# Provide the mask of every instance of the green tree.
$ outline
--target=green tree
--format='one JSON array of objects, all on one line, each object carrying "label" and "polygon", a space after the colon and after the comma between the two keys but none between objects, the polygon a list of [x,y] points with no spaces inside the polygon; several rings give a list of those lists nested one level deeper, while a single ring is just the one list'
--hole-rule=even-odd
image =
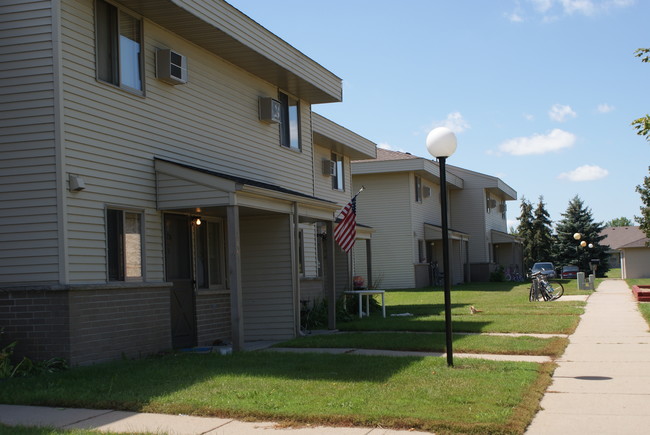
[{"label": "green tree", "polygon": [[[640,228],[646,235],[646,237],[650,238],[650,176],[646,176],[642,185],[636,186],[636,191],[641,195],[641,199],[643,204],[640,208],[641,212],[641,216],[635,216],[636,221],[640,223]],[[650,166],[649,171],[650,173]]]},{"label": "green tree", "polygon": [[539,196],[539,201],[533,215],[532,226],[531,251],[531,258],[533,262],[551,261],[552,257],[552,252],[554,240],[552,230],[552,222],[543,202],[543,196]]},{"label": "green tree", "polygon": [[532,212],[533,208],[531,203],[522,197],[520,207],[521,213],[518,218],[519,222],[517,229],[517,235],[522,238],[523,244],[523,265],[525,271],[531,268],[534,262],[532,259],[531,251],[532,241],[532,226],[533,216]]},{"label": "green tree", "polygon": [[[599,244],[605,237],[601,235],[604,225],[598,222],[594,222],[591,211],[582,201],[577,194],[570,202],[560,221],[556,224],[557,240],[555,250],[554,261],[559,265],[577,265],[581,271],[590,272],[590,261],[597,258],[600,262],[597,271],[597,276],[603,276],[609,270],[608,263],[607,245]],[[576,239],[574,234],[579,234],[580,238]]]},{"label": "green tree", "polygon": [[[644,115],[646,116],[637,119],[633,121],[631,125],[637,130],[637,135],[645,136],[647,141],[650,141],[650,115]],[[642,62],[650,62],[650,48],[640,48],[635,51],[635,56],[640,58]]]},{"label": "green tree", "polygon": [[621,218],[616,218],[609,221],[606,224],[607,227],[615,227],[632,226],[633,224],[631,220],[629,218],[625,217],[619,217]]}]

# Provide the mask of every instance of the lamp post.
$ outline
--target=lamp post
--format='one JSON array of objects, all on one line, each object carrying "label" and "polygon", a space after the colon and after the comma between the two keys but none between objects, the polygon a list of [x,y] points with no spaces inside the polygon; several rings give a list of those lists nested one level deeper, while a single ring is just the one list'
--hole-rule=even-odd
[{"label": "lamp post", "polygon": [[457,145],[456,136],[452,131],[444,127],[439,127],[430,131],[426,139],[426,145],[429,153],[434,157],[438,159],[440,176],[442,236],[443,246],[443,260],[445,317],[446,343],[447,362],[449,367],[453,367],[452,333],[451,310],[450,281],[449,248],[447,208],[446,170],[445,166],[446,158],[451,156],[455,152]]}]

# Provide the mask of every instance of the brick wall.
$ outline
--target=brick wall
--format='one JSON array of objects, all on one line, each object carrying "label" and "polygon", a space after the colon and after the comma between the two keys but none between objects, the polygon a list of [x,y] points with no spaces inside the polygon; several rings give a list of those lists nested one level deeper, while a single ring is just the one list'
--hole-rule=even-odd
[{"label": "brick wall", "polygon": [[212,346],[216,339],[228,343],[232,343],[230,308],[230,297],[229,293],[223,292],[199,292],[196,298],[197,342],[199,346]]},{"label": "brick wall", "polygon": [[136,358],[171,349],[170,300],[170,289],[167,285],[155,286],[138,286],[126,285],[114,287],[103,286],[98,288],[91,287],[70,290],[69,296],[70,304],[70,336],[71,348],[70,363],[75,364],[85,364],[117,359],[121,357]]},{"label": "brick wall", "polygon": [[0,348],[13,341],[18,343],[15,349],[15,357],[27,356],[36,361],[57,357],[65,358],[71,365],[87,364],[127,357],[140,357],[171,349],[170,300],[170,284],[140,284],[125,283],[116,285],[75,286],[39,288],[0,289],[0,328],[5,330],[0,337]]},{"label": "brick wall", "polygon": [[64,290],[18,289],[4,290],[0,289],[0,330],[5,331],[0,336],[0,348],[12,342],[17,341],[14,354],[17,359],[27,356],[35,360],[44,360],[56,357],[70,359],[68,293]]}]

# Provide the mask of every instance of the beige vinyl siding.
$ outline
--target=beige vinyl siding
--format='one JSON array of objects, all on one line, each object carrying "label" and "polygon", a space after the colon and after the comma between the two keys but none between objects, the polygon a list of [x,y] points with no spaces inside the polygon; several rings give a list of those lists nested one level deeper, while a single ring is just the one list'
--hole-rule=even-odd
[{"label": "beige vinyl siding", "polygon": [[244,324],[246,340],[265,340],[290,338],[294,336],[292,277],[291,274],[291,254],[290,220],[288,215],[240,219],[241,245]]},{"label": "beige vinyl siding", "polygon": [[489,261],[489,254],[487,245],[489,234],[486,230],[486,216],[485,193],[484,189],[471,189],[467,188],[460,191],[453,191],[450,196],[450,208],[451,212],[450,227],[459,231],[469,234],[469,263],[483,263]]},{"label": "beige vinyl siding", "polygon": [[[277,96],[277,88],[144,19],[144,46],[145,96],[136,95],[95,80],[93,0],[62,0],[65,105],[65,135],[68,172],[83,176],[87,187],[83,192],[69,194],[69,246],[72,281],[99,282],[105,280],[105,257],[103,211],[106,205],[144,210],[146,214],[146,232],[147,280],[162,279],[161,233],[160,218],[156,216],[154,156],[277,185],[306,194],[314,194],[309,103],[301,100],[302,153],[279,146],[279,130],[277,125],[268,125],[258,121],[258,96]],[[172,87],[155,79],[154,54],[157,48],[172,48],[188,58],[189,83]],[[89,238],[98,242],[89,245],[81,242]]]},{"label": "beige vinyl siding", "polygon": [[0,83],[0,97],[3,102],[0,108],[0,240],[0,285],[32,283],[51,284],[59,282],[59,228],[57,224],[57,190],[56,157],[54,58],[52,15],[49,1],[36,1],[30,2],[5,0],[0,5],[0,61],[3,74]]},{"label": "beige vinyl siding", "polygon": [[314,196],[323,199],[331,201],[336,203],[343,207],[348,203],[351,197],[356,191],[352,193],[350,165],[350,160],[345,155],[343,164],[344,172],[344,190],[342,191],[332,188],[332,177],[328,175],[323,175],[322,169],[323,159],[330,160],[332,152],[329,148],[325,148],[314,144],[314,169],[315,187]]},{"label": "beige vinyl siding", "polygon": [[415,234],[413,248],[413,263],[419,263],[418,242],[416,241],[425,239],[424,230],[424,223],[436,225],[441,225],[441,211],[439,199],[440,186],[422,177],[422,188],[427,187],[431,189],[431,195],[427,198],[422,197],[422,202],[419,203],[415,201],[415,181],[414,174],[411,174],[410,181],[412,208],[411,223],[414,234]]},{"label": "beige vinyl siding", "polygon": [[[366,188],[359,196],[357,202],[357,211],[358,221],[375,228],[372,239],[372,247],[373,251],[372,260],[373,280],[378,282],[379,288],[391,289],[396,288],[414,288],[413,257],[413,248],[414,240],[411,222],[413,194],[409,180],[412,174],[407,172],[398,173],[361,175],[354,177],[354,188],[358,189],[363,184]],[[360,255],[354,260],[357,265],[362,264]]]}]

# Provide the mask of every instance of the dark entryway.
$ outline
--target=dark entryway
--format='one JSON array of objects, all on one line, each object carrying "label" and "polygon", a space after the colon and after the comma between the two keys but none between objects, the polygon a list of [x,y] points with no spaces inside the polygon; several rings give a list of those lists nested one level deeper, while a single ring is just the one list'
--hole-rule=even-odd
[{"label": "dark entryway", "polygon": [[195,296],[194,291],[195,283],[192,264],[192,242],[190,216],[166,214],[164,223],[165,233],[165,268],[166,280],[173,283],[171,294],[171,303],[170,307],[171,317],[172,344],[173,348],[183,348],[196,346]]}]

